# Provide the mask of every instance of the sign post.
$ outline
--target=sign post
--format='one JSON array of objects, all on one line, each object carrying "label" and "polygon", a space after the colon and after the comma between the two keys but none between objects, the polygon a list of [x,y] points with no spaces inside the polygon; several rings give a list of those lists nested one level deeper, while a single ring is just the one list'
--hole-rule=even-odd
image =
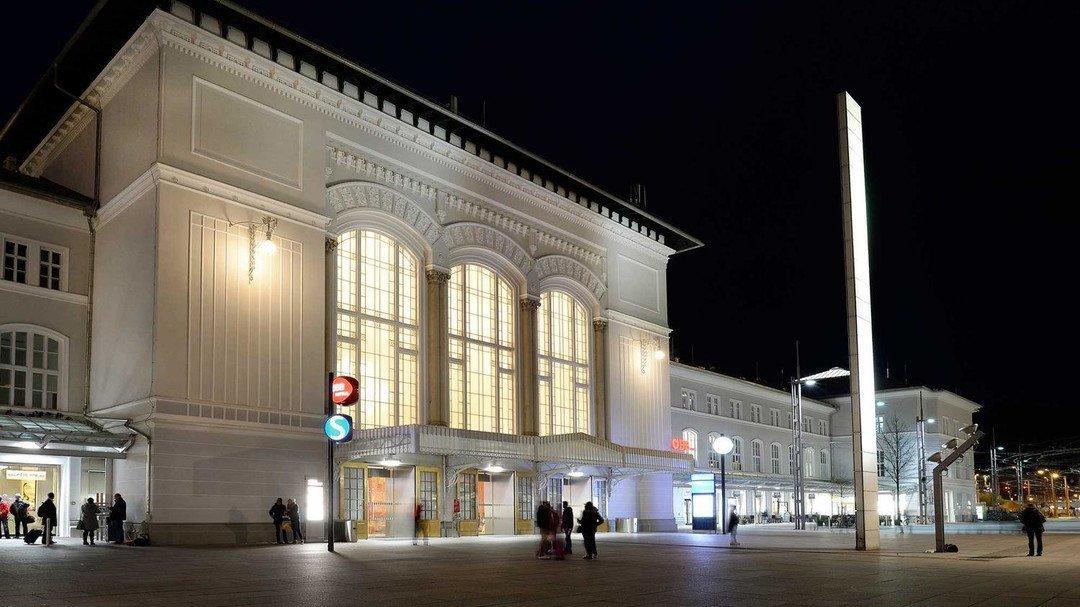
[{"label": "sign post", "polygon": [[347,376],[336,376],[331,371],[328,375],[326,414],[323,427],[324,434],[327,438],[327,489],[326,522],[327,550],[334,553],[334,505],[335,501],[334,492],[335,480],[334,473],[334,445],[352,441],[353,423],[352,417],[336,412],[335,406],[346,406],[357,402],[359,395],[357,379]]}]

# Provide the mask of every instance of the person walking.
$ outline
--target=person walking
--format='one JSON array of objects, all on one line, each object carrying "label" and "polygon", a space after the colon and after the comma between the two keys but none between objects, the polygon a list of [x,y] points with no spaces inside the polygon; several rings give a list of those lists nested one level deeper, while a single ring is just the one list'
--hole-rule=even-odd
[{"label": "person walking", "polygon": [[287,513],[287,508],[283,502],[283,498],[279,497],[269,510],[268,513],[272,519],[275,530],[275,538],[277,544],[284,544],[286,539],[283,527],[283,523]]},{"label": "person walking", "polygon": [[109,508],[109,513],[107,519],[107,541],[113,543],[120,544],[124,542],[124,523],[126,520],[126,502],[118,492],[114,496],[113,503]]},{"label": "person walking", "polygon": [[286,513],[289,520],[292,534],[292,539],[291,543],[305,543],[305,539],[301,529],[299,505],[294,499],[290,498],[287,502],[286,507]]},{"label": "person walking", "polygon": [[594,560],[598,558],[595,536],[598,526],[603,524],[604,520],[591,501],[585,503],[581,516],[578,520],[586,554],[583,560]]},{"label": "person walking", "polygon": [[565,554],[568,555],[572,554],[571,537],[574,525],[574,513],[567,501],[563,501],[562,505],[561,524],[561,530],[564,534],[565,546]]},{"label": "person walking", "polygon": [[736,507],[731,505],[730,513],[728,519],[728,531],[731,535],[730,546],[739,546],[740,544],[737,539],[737,531],[739,524],[739,517],[736,511]]},{"label": "person walking", "polygon": [[99,527],[98,518],[99,508],[92,497],[87,499],[80,509],[80,518],[78,527],[82,532],[83,545],[96,545],[94,535]]},{"label": "person walking", "polygon": [[421,535],[423,536],[424,545],[428,545],[429,541],[428,534],[423,523],[423,507],[421,503],[416,503],[414,510],[414,529],[413,546],[418,545],[418,541]]},{"label": "person walking", "polygon": [[27,516],[28,512],[29,504],[21,499],[20,495],[16,494],[10,508],[10,515],[15,525],[15,539],[21,538],[28,530]]},{"label": "person walking", "polygon": [[[1028,545],[1029,551],[1027,556],[1042,556],[1043,550],[1043,542],[1042,538],[1044,530],[1045,516],[1032,503],[1028,503],[1020,514],[1019,518],[1028,537]],[[1036,550],[1036,541],[1037,543],[1037,553]]]},{"label": "person walking", "polygon": [[42,541],[44,546],[49,546],[54,545],[53,536],[57,522],[57,511],[54,501],[55,495],[51,492],[47,494],[47,498],[37,509],[38,516],[41,520],[43,527],[43,534]]},{"label": "person walking", "polygon": [[550,515],[551,507],[549,501],[542,501],[538,507],[535,516],[535,523],[540,533],[540,542],[536,554],[537,558],[541,558],[546,555],[549,545],[550,537]]},{"label": "person walking", "polygon": [[9,506],[7,494],[3,494],[0,498],[0,532],[2,532],[5,539],[10,539],[9,524],[10,504]]}]

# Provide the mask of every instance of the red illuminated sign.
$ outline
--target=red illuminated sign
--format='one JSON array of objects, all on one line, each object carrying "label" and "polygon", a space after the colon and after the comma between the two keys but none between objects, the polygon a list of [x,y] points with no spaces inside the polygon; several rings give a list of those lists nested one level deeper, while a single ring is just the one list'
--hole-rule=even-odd
[{"label": "red illuminated sign", "polygon": [[691,447],[689,442],[685,439],[681,438],[672,438],[670,445],[672,450],[682,452],[689,451]]},{"label": "red illuminated sign", "polygon": [[339,405],[349,405],[357,402],[359,397],[358,382],[355,378],[347,376],[336,376],[331,383],[331,399],[334,404]]}]

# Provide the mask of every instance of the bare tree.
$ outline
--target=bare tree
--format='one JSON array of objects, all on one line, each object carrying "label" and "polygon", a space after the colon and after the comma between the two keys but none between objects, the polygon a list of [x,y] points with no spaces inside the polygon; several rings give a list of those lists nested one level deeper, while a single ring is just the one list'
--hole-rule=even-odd
[{"label": "bare tree", "polygon": [[901,520],[900,494],[902,485],[913,475],[917,476],[918,455],[917,440],[913,426],[902,421],[895,411],[891,418],[879,423],[877,435],[878,454],[878,471],[879,477],[887,479],[893,493],[896,519],[896,524],[900,524]]}]

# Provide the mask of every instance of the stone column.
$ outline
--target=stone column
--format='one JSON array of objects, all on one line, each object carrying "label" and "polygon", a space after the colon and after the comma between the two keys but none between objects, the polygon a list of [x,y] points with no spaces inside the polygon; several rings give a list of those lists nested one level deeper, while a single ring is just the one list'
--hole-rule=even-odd
[{"label": "stone column", "polygon": [[540,305],[540,300],[533,296],[526,296],[520,299],[521,371],[522,412],[521,419],[521,434],[528,436],[535,436],[539,435],[538,404],[538,379],[537,316]]},{"label": "stone column", "polygon": [[448,282],[451,274],[440,268],[429,268],[426,273],[427,281],[427,394],[427,425],[448,426],[449,419],[448,368]]},{"label": "stone column", "polygon": [[607,327],[607,321],[599,318],[593,320],[593,347],[592,380],[594,388],[595,408],[595,433],[598,438],[609,440],[607,389],[606,331]]}]

